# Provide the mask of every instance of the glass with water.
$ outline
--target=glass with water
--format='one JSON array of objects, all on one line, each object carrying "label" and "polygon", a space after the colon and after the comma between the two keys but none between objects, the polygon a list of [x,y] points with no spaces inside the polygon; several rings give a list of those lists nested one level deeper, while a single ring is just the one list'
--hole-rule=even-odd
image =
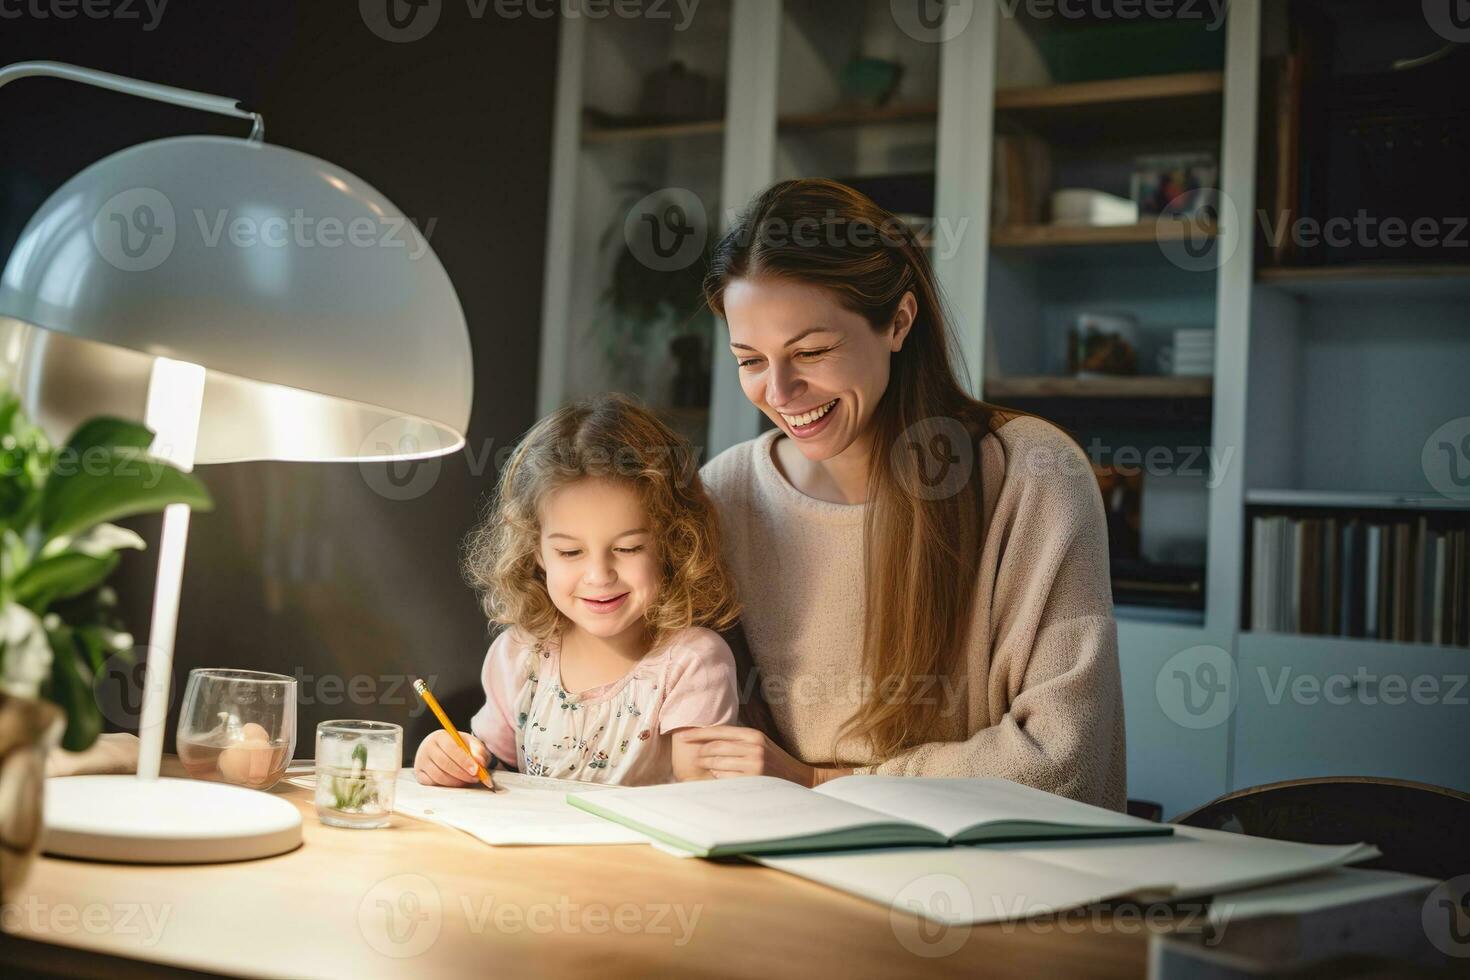
[{"label": "glass with water", "polygon": [[367,829],[387,826],[393,809],[396,785],[402,758],[402,727],[396,724],[372,721],[334,720],[318,724],[316,739],[316,774],[315,807],[321,823],[336,827]]}]

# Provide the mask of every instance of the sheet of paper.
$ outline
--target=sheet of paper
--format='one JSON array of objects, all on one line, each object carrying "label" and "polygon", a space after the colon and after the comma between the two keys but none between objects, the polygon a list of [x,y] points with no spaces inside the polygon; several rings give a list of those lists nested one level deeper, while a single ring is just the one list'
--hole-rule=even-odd
[{"label": "sheet of paper", "polygon": [[904,776],[858,775],[835,779],[818,787],[815,792],[926,826],[951,839],[966,829],[988,823],[1015,822],[1037,822],[1063,826],[1156,829],[1161,825],[998,778],[919,778]]},{"label": "sheet of paper", "polygon": [[[893,848],[750,857],[757,862],[929,919],[953,925],[1013,921],[1111,899],[1163,897],[1174,899],[1217,893],[1215,905],[1231,901],[1230,917],[1325,907],[1387,894],[1427,880],[1398,875],[1391,882],[1371,872],[1339,868],[1345,862],[1377,856],[1376,848],[1359,845],[1332,847],[1289,843],[1178,826],[1174,837],[977,845],[948,848]],[[1262,880],[1280,884],[1246,890]]]},{"label": "sheet of paper", "polygon": [[1174,836],[986,844],[985,848],[1113,880],[1128,880],[1145,868],[1149,877],[1172,883],[1168,896],[1179,899],[1241,889],[1311,874],[1378,856],[1378,848],[1363,844],[1332,846],[1302,844],[1176,825]]},{"label": "sheet of paper", "polygon": [[1014,921],[1036,915],[1078,907],[1161,885],[1160,880],[1147,878],[1143,868],[1126,877],[1106,878],[1060,866],[1035,862],[988,847],[963,846],[952,848],[889,848],[753,857],[759,863],[854,894],[893,909],[951,925]]},{"label": "sheet of paper", "polygon": [[[607,785],[497,771],[493,778],[499,792],[491,793],[479,787],[461,789],[419,785],[410,768],[401,770],[396,789],[395,812],[458,829],[492,845],[570,845],[647,844],[651,840],[638,832],[577,809],[566,802],[567,793],[597,792],[615,788]],[[315,774],[289,777],[286,782],[309,789],[315,788]]]},{"label": "sheet of paper", "polygon": [[465,831],[490,845],[544,845],[649,844],[647,836],[578,809],[566,802],[567,794],[599,792],[613,788],[602,784],[498,772],[493,777],[499,792],[491,793],[480,787],[462,789],[420,785],[409,769],[399,776],[395,808],[398,812]]},{"label": "sheet of paper", "polygon": [[1211,905],[1208,916],[1213,923],[1218,923],[1270,915],[1298,915],[1385,898],[1405,893],[1427,894],[1438,883],[1432,878],[1381,870],[1343,867],[1290,881],[1216,895]]}]

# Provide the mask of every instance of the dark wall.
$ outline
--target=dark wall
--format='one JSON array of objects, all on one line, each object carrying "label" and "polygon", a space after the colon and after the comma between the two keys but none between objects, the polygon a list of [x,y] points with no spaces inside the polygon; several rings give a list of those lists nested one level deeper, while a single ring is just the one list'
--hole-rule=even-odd
[{"label": "dark wall", "polygon": [[[469,5],[444,4],[435,29],[412,43],[390,43],[371,32],[353,2],[211,0],[207,3],[170,2],[152,28],[145,3],[130,4],[140,19],[25,17],[0,21],[0,64],[37,59],[65,61],[243,100],[265,115],[267,140],[327,159],[367,179],[429,233],[430,241],[455,284],[469,323],[475,359],[475,403],[466,452],[418,466],[255,463],[199,468],[217,507],[192,521],[177,647],[169,745],[187,670],[197,666],[249,667],[302,676],[298,756],[311,756],[315,723],[331,716],[405,721],[410,742],[431,729],[404,678],[426,675],[462,725],[478,704],[477,675],[487,640],[486,623],[458,574],[459,546],[495,476],[494,455],[533,422],[557,31],[554,19],[472,17]],[[0,256],[7,255],[29,215],[69,176],[108,153],[151,138],[202,132],[245,136],[249,124],[47,79],[27,79],[0,90]],[[126,558],[114,582],[138,644],[146,644],[154,567],[153,550]],[[112,728],[129,728],[127,705],[108,699]],[[158,519],[128,521],[156,547]],[[128,680],[118,669],[108,682]]]}]

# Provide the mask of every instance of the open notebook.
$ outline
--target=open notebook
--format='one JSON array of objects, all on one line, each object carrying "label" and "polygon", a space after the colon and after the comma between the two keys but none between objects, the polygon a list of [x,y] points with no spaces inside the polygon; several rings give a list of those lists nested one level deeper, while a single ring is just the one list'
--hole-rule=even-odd
[{"label": "open notebook", "polygon": [[746,855],[909,845],[936,845],[1065,839],[1170,835],[1174,828],[1081,803],[1001,779],[942,779],[864,775],[836,778],[811,791],[784,779],[766,776],[616,789],[566,798],[570,804],[699,856]]}]

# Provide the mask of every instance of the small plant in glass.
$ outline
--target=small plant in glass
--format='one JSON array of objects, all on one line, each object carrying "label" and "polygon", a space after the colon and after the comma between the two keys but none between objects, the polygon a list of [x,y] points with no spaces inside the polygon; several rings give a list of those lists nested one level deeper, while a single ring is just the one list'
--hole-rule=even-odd
[{"label": "small plant in glass", "polygon": [[402,758],[402,727],[395,724],[369,721],[338,720],[321,723],[317,728],[315,809],[322,823],[337,827],[367,829],[387,826],[393,809],[396,786]]}]

